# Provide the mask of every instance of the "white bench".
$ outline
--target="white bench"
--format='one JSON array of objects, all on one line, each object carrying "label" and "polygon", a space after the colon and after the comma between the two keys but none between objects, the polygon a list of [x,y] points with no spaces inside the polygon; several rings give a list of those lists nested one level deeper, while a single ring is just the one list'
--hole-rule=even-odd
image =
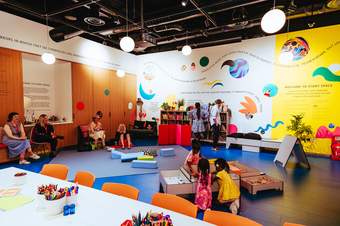
[{"label": "white bench", "polygon": [[245,151],[255,152],[259,152],[261,147],[267,148],[278,149],[279,149],[280,145],[283,142],[280,140],[276,140],[266,139],[258,140],[242,138],[227,137],[226,140],[226,146],[227,150],[229,148],[231,144],[237,144],[242,146],[242,150]]}]

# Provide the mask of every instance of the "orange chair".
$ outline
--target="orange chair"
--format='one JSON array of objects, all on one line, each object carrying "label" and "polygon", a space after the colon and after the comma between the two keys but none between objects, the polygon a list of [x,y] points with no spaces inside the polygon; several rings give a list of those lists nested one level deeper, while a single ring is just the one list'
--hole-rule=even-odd
[{"label": "orange chair", "polygon": [[93,187],[94,182],[96,178],[91,172],[85,171],[78,171],[75,176],[74,182],[75,182],[81,185],[89,187]]},{"label": "orange chair", "polygon": [[185,199],[175,195],[171,194],[159,193],[157,193],[153,195],[151,204],[180,213],[191,217],[196,218],[197,212],[197,206]]},{"label": "orange chair", "polygon": [[292,223],[285,222],[283,225],[284,226],[304,226],[306,225]]},{"label": "orange chair", "polygon": [[124,184],[114,183],[104,183],[102,187],[102,191],[108,192],[113,194],[136,200],[138,200],[139,192],[139,190],[132,186]]},{"label": "orange chair", "polygon": [[62,164],[45,164],[42,169],[40,173],[40,174],[56,178],[63,180],[66,180],[67,178],[68,170],[69,170],[67,166]]},{"label": "orange chair", "polygon": [[204,216],[203,220],[210,223],[214,224],[218,226],[262,226],[262,225],[256,222],[245,217],[240,216],[225,212],[218,211],[206,210],[204,214]]}]

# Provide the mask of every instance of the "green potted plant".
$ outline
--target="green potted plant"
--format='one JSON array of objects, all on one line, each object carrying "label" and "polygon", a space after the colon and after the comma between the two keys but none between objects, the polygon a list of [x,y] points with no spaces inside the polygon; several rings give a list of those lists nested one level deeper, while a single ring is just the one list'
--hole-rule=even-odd
[{"label": "green potted plant", "polygon": [[165,110],[169,110],[170,108],[169,104],[167,102],[163,102],[161,106],[160,105],[161,109]]},{"label": "green potted plant", "polygon": [[180,110],[184,110],[184,99],[180,99],[179,101],[178,99],[178,109]]},{"label": "green potted plant", "polygon": [[302,114],[295,114],[297,115],[292,115],[292,118],[290,119],[290,123],[287,127],[287,129],[290,133],[298,138],[304,143],[308,143],[312,141],[313,135],[313,131],[311,125],[306,125],[303,121],[304,115]]}]

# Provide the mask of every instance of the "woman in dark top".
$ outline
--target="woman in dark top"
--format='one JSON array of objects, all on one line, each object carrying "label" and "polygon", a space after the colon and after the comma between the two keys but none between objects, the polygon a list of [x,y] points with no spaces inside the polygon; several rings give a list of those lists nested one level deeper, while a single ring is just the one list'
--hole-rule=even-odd
[{"label": "woman in dark top", "polygon": [[54,156],[56,155],[57,142],[58,136],[55,135],[54,129],[52,125],[48,123],[48,118],[46,114],[43,114],[39,116],[39,120],[34,127],[32,133],[32,141],[38,143],[50,143],[52,152],[51,155]]}]

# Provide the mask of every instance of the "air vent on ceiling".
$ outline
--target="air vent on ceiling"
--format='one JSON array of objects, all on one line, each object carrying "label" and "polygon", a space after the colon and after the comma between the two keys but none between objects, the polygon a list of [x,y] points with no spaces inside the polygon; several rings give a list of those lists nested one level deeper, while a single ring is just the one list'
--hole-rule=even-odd
[{"label": "air vent on ceiling", "polygon": [[84,22],[92,26],[101,26],[105,25],[105,21],[99,18],[95,17],[85,17],[84,20]]}]

